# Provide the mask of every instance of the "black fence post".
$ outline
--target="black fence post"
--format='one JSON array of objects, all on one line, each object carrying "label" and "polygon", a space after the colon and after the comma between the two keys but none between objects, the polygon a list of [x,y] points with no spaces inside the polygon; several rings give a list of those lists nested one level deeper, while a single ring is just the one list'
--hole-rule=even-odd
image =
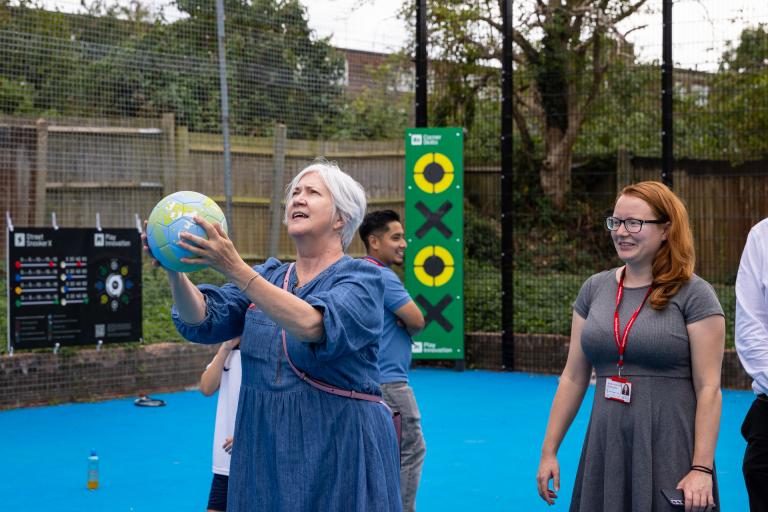
[{"label": "black fence post", "polygon": [[502,90],[501,171],[501,209],[502,243],[501,265],[502,281],[502,363],[507,370],[515,370],[514,345],[514,241],[514,219],[513,144],[513,71],[512,48],[512,0],[505,0],[501,2],[502,14],[503,45],[502,54]]},{"label": "black fence post", "polygon": [[674,139],[673,94],[674,90],[673,77],[672,42],[673,25],[672,20],[672,0],[663,0],[663,35],[662,58],[662,170],[661,181],[671,188],[673,184],[673,175],[674,155],[673,143]]},{"label": "black fence post", "polygon": [[416,41],[415,62],[416,66],[415,101],[415,127],[427,127],[428,123],[427,110],[427,21],[426,0],[416,0]]}]

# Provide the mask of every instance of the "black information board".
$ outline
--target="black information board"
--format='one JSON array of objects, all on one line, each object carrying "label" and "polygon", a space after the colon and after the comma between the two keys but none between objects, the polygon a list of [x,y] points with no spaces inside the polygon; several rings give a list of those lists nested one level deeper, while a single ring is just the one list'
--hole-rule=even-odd
[{"label": "black information board", "polygon": [[138,229],[125,229],[33,228],[15,227],[14,231],[7,233],[8,315],[8,330],[9,350],[61,346],[117,342],[136,341],[142,338],[141,244]]}]

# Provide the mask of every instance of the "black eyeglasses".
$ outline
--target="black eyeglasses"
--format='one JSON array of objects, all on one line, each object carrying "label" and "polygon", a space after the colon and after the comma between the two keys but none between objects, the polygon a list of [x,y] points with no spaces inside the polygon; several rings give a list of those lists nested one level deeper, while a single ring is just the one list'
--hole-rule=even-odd
[{"label": "black eyeglasses", "polygon": [[627,219],[622,219],[610,216],[605,218],[605,224],[607,229],[611,231],[617,231],[623,223],[627,232],[634,233],[640,232],[645,223],[654,224],[662,224],[667,222],[667,220],[646,220],[629,218]]}]

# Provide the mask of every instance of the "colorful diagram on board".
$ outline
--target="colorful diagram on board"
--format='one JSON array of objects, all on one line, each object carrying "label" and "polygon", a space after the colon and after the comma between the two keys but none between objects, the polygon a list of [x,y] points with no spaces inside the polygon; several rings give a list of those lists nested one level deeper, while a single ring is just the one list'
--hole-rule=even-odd
[{"label": "colorful diagram on board", "polygon": [[131,297],[130,292],[135,286],[134,282],[129,275],[130,269],[129,265],[121,263],[119,259],[113,258],[106,264],[102,263],[98,269],[94,288],[97,292],[98,296],[98,303],[115,313],[122,306],[124,307],[129,305],[131,301]]},{"label": "colorful diagram on board", "polygon": [[142,338],[141,247],[138,229],[112,229],[106,230],[71,228],[52,229],[16,227],[13,232],[7,233],[7,264],[9,284],[8,293],[8,350],[98,343],[136,341]]}]

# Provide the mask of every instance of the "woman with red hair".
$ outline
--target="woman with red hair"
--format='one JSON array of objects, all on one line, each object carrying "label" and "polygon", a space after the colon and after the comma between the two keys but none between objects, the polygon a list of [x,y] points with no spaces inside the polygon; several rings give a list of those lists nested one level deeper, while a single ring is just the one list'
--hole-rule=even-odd
[{"label": "woman with red hair", "polygon": [[[574,303],[569,353],[552,405],[537,476],[539,496],[552,505],[559,489],[560,471],[556,453],[584,398],[593,368],[597,377],[593,407],[576,477],[570,511],[622,511],[644,512],[672,510],[666,496],[679,489],[687,511],[703,511],[719,505],[714,463],[721,408],[720,378],[724,346],[725,322],[723,312],[712,286],[694,274],[695,255],[687,211],[681,200],[662,183],[647,181],[625,187],[616,201],[612,215],[605,220],[622,266],[595,274],[584,283]],[[548,488],[551,479],[555,489]]]}]

